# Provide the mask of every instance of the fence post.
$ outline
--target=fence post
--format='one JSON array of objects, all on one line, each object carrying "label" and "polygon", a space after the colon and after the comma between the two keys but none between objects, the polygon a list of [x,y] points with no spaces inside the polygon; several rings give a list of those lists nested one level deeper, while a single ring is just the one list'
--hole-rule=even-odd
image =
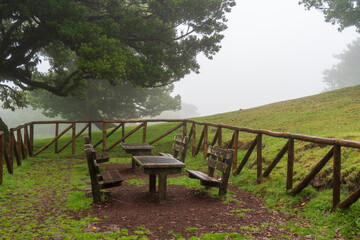
[{"label": "fence post", "polygon": [[24,128],[24,143],[26,151],[26,157],[31,156],[30,142],[29,138],[28,125],[27,123],[26,126]]},{"label": "fence post", "polygon": [[208,142],[208,126],[206,125],[204,125],[204,158],[208,157],[207,156]]},{"label": "fence post", "polygon": [[31,158],[33,156],[34,148],[33,149],[34,145],[34,125],[32,122],[30,125],[30,144],[29,148],[31,149],[30,154]]},{"label": "fence post", "polygon": [[223,144],[222,139],[222,129],[220,126],[218,129],[218,145],[221,149]]},{"label": "fence post", "polygon": [[196,127],[194,122],[192,125],[191,132],[192,130],[192,154],[193,158],[195,156],[196,148]]},{"label": "fence post", "polygon": [[[55,139],[58,135],[59,133],[59,123],[56,123],[55,130]],[[56,139],[54,144],[55,148],[55,152],[57,155],[58,151],[58,139]]]},{"label": "fence post", "polygon": [[183,136],[187,136],[187,122],[185,121],[183,121]]},{"label": "fence post", "polygon": [[3,132],[1,132],[0,141],[0,184],[2,184],[3,180],[3,162],[5,150],[5,140]]},{"label": "fence post", "polygon": [[[122,138],[124,138],[125,134],[125,124],[123,121],[122,126]],[[124,140],[121,142],[125,142],[125,138]]]},{"label": "fence post", "polygon": [[106,127],[106,123],[107,122],[103,121],[103,130],[102,128],[103,132],[103,149],[101,150],[106,151],[106,134],[107,130]]},{"label": "fence post", "polygon": [[88,132],[88,134],[90,141],[91,144],[92,134],[92,123],[93,122],[89,121]]},{"label": "fence post", "polygon": [[256,144],[257,148],[257,180],[259,180],[262,174],[262,135],[260,132],[257,136],[257,146]]},{"label": "fence post", "polygon": [[146,143],[147,128],[147,122],[144,122],[143,127],[143,132],[142,143]]},{"label": "fence post", "polygon": [[14,130],[10,129],[9,136],[9,160],[11,167],[11,169],[13,169],[13,165],[14,153],[14,140],[13,131]]},{"label": "fence post", "polygon": [[287,173],[287,183],[286,188],[287,190],[291,190],[293,187],[293,178],[294,160],[294,139],[292,138],[289,139],[288,150],[288,156]]},{"label": "fence post", "polygon": [[17,132],[17,150],[20,164],[21,166],[22,158],[22,141],[21,130],[19,129],[15,132]]},{"label": "fence post", "polygon": [[335,145],[334,148],[333,170],[333,209],[335,209],[339,203],[340,202],[340,198],[341,170],[341,146],[339,145]]},{"label": "fence post", "polygon": [[76,124],[74,121],[72,124],[72,154],[75,154],[75,150],[76,136]]},{"label": "fence post", "polygon": [[[23,135],[20,128],[18,131],[20,132],[20,139],[21,143],[20,141],[21,145],[20,143],[21,151],[22,159],[26,159],[27,157],[27,155],[23,139],[26,139],[25,138],[25,130],[22,131],[24,131]],[[23,137],[24,134],[24,138]]]},{"label": "fence post", "polygon": [[239,131],[237,130],[235,130],[234,135],[234,140],[232,148],[233,148],[235,152],[234,151],[233,162],[233,169],[236,169],[237,165],[238,151],[238,145]]}]

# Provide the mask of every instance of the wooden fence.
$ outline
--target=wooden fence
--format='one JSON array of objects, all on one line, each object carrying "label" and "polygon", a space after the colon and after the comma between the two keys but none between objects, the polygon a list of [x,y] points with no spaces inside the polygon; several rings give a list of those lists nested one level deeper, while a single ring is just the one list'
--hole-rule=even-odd
[{"label": "wooden fence", "polygon": [[[287,163],[286,188],[290,193],[294,195],[302,191],[329,161],[333,158],[333,171],[332,182],[333,194],[332,207],[346,208],[355,202],[360,198],[360,187],[341,202],[340,196],[341,176],[341,148],[343,147],[360,149],[360,142],[340,139],[316,137],[312,136],[239,127],[235,126],[202,122],[184,119],[153,119],[149,120],[115,120],[93,121],[38,121],[29,123],[10,129],[9,146],[9,154],[4,146],[4,136],[0,131],[0,183],[2,182],[3,174],[3,160],[4,158],[9,173],[13,173],[13,160],[15,156],[17,165],[20,166],[23,159],[29,156],[36,156],[53,144],[55,145],[55,153],[59,153],[71,144],[72,150],[72,154],[75,154],[75,139],[87,130],[91,140],[92,130],[92,124],[97,123],[102,124],[102,139],[94,144],[94,148],[102,144],[102,151],[109,151],[136,132],[142,130],[142,142],[147,142],[153,144],[178,129],[182,129],[182,134],[189,136],[192,156],[195,156],[202,151],[204,158],[207,154],[208,146],[213,145],[234,149],[233,170],[234,175],[240,174],[252,153],[256,149],[256,157],[257,179],[258,183],[268,176],[287,152]],[[294,164],[295,157],[294,154],[294,140],[326,145],[333,146],[330,150],[316,165],[300,183],[293,187]],[[288,140],[268,166],[264,167],[262,160],[263,140],[264,135]],[[55,124],[55,137],[49,142],[35,152],[33,152],[34,134],[34,125]],[[177,123],[176,126],[162,133],[154,139],[147,141],[147,127],[149,123],[159,123],[161,122],[168,122]],[[242,159],[238,159],[239,139],[239,132],[254,134],[255,138],[250,145],[245,155]],[[58,139],[71,130],[72,138],[60,148],[58,145]],[[121,138],[117,139],[114,143],[108,146],[107,139],[115,132],[121,129]],[[224,141],[223,136],[223,130],[231,131],[232,135],[231,139]],[[125,134],[125,124],[139,124],[129,132]],[[211,142],[209,140],[209,128],[215,128],[216,132]],[[108,133],[107,128],[108,123],[118,125]],[[69,124],[66,128],[59,133],[59,124]],[[86,124],[77,132],[76,127],[78,123]],[[201,131],[200,138],[197,137]],[[241,160],[239,164],[237,160]]]}]

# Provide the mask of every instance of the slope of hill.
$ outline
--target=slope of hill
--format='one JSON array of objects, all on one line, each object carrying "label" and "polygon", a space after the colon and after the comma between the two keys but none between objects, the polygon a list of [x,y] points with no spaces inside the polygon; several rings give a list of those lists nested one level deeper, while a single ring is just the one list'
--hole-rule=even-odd
[{"label": "slope of hill", "polygon": [[360,85],[358,86],[345,88],[312,96],[291,100],[266,105],[254,108],[242,110],[200,118],[196,119],[200,121],[214,122],[258,129],[264,129],[281,132],[286,132],[323,137],[330,137],[341,138],[360,141],[360,125],[358,121],[360,117]]}]

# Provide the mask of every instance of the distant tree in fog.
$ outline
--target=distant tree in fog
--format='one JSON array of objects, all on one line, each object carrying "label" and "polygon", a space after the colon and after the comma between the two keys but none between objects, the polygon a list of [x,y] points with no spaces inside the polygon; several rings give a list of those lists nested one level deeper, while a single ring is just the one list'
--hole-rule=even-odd
[{"label": "distant tree in fog", "polygon": [[[125,84],[121,86],[112,86],[108,83],[103,81],[89,80],[89,87],[85,98],[81,99],[73,97],[60,97],[45,91],[36,91],[31,93],[30,99],[31,105],[35,108],[42,109],[42,115],[53,118],[59,116],[64,119],[73,120],[92,120],[115,119],[136,119],[146,117],[153,117],[159,115],[161,112],[170,110],[175,111],[180,109],[181,99],[179,95],[173,97],[169,94],[173,91],[173,85],[155,88],[136,89],[130,84]],[[97,126],[101,129],[102,125]]]},{"label": "distant tree in fog", "polygon": [[359,38],[348,45],[346,50],[341,53],[334,56],[335,58],[339,60],[339,63],[333,65],[331,69],[326,69],[323,73],[324,75],[323,80],[328,86],[327,90],[331,90],[360,84],[360,38]]}]

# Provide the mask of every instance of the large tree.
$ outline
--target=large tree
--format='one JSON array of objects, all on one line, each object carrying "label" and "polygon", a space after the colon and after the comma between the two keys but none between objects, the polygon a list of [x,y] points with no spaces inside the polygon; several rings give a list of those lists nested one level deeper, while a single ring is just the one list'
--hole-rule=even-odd
[{"label": "large tree", "polygon": [[[111,87],[108,82],[101,81],[89,80],[89,88],[85,99],[79,99],[75,97],[60,97],[43,90],[31,92],[30,100],[32,107],[43,109],[43,114],[48,117],[54,117],[59,116],[63,119],[74,120],[90,120],[113,119],[133,119],[145,117],[153,117],[159,115],[162,111],[173,110],[171,111],[179,110],[181,101],[179,95],[173,97],[169,94],[173,91],[173,85],[155,88],[136,89],[131,84],[125,83],[124,85]],[[102,124],[96,124],[98,128],[102,128]]]},{"label": "large tree", "polygon": [[[152,117],[160,114],[161,112],[169,110],[179,110],[181,101],[179,95],[174,97],[170,95],[173,90],[173,83],[166,86],[151,88],[136,88],[131,83],[127,82],[113,86],[107,81],[100,81],[96,79],[86,79],[86,87],[82,87],[84,95],[80,97],[77,89],[69,91],[69,97],[58,96],[48,91],[42,90],[33,91],[29,93],[29,104],[35,108],[42,109],[45,116],[52,118],[59,116],[63,119],[74,120],[90,120],[113,119],[126,119],[148,117]],[[54,44],[45,48],[42,53],[44,58],[48,60],[51,66],[56,66],[60,69],[66,69],[71,72],[76,70],[78,60],[75,54],[71,51],[64,48],[62,44]],[[34,79],[41,78],[44,82],[49,78],[56,78],[58,73],[39,74],[35,71]],[[100,123],[97,127],[101,128]]]},{"label": "large tree", "polygon": [[350,26],[355,26],[358,32],[360,32],[360,4],[359,0],[302,0],[298,2],[304,5],[308,9],[313,7],[323,12],[325,16],[325,20],[333,24],[338,24],[339,28],[337,29],[340,31]]},{"label": "large tree", "polygon": [[[59,96],[67,96],[71,90],[76,89],[78,95],[84,97],[87,80],[107,81],[113,85],[121,84],[127,82],[136,87],[152,87],[163,86],[177,81],[192,71],[198,72],[199,68],[196,57],[201,52],[210,59],[220,48],[220,42],[223,37],[221,32],[226,29],[226,20],[225,13],[230,11],[235,4],[235,0],[48,0],[0,0],[0,99],[6,108],[26,105],[24,90],[44,89]],[[41,60],[41,53],[54,46],[60,47],[73,52],[76,56],[77,60],[75,69],[71,71],[53,64],[47,73],[53,76],[42,78],[43,73],[37,71],[38,64]]]},{"label": "large tree", "polygon": [[324,76],[323,78],[324,82],[328,85],[328,90],[331,90],[351,86],[360,84],[360,38],[359,38],[348,45],[346,50],[341,53],[333,56],[339,60],[339,63],[333,65],[331,69],[327,69],[323,72]]}]

